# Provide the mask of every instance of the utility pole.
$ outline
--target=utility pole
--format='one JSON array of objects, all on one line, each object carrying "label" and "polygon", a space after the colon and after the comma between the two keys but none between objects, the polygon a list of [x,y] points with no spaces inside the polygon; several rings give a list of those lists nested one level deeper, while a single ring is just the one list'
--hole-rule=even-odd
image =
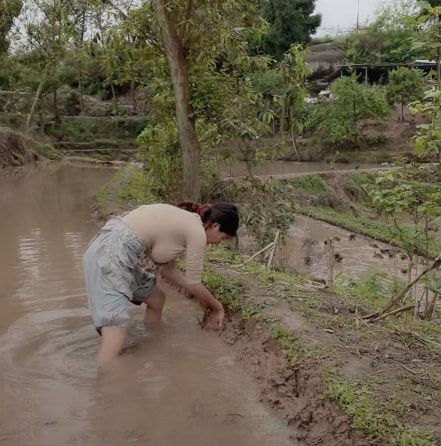
[{"label": "utility pole", "polygon": [[359,31],[359,20],[360,4],[360,0],[358,0],[357,7],[357,25],[356,23],[357,34]]}]

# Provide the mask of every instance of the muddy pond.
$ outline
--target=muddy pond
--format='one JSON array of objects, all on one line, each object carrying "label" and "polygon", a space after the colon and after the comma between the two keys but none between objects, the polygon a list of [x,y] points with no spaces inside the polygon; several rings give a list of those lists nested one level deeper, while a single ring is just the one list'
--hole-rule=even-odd
[{"label": "muddy pond", "polygon": [[142,312],[137,306],[130,309],[132,317],[129,329],[129,348],[112,374],[102,375],[96,373],[95,359],[99,341],[89,316],[82,275],[82,253],[97,228],[90,215],[90,207],[95,193],[115,172],[96,168],[50,167],[33,167],[5,177],[0,171],[0,284],[0,444],[7,446],[118,446],[132,444],[152,445],[209,446],[233,445],[252,446],[292,445],[287,428],[260,403],[256,384],[242,368],[230,349],[217,335],[201,332],[196,320],[196,312],[193,302],[169,292],[165,312],[165,328],[156,334],[145,332],[142,322]]}]

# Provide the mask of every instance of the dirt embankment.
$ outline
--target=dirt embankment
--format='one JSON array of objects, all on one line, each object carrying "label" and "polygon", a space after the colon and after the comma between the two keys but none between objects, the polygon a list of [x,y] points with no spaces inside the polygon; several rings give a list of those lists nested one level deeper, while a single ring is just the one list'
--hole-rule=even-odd
[{"label": "dirt embankment", "polygon": [[[242,284],[241,311],[232,315],[222,336],[232,347],[247,369],[256,379],[260,387],[262,400],[280,415],[292,429],[292,438],[307,446],[327,446],[406,445],[433,446],[441,444],[441,431],[438,421],[441,414],[441,403],[438,384],[441,374],[441,367],[438,360],[441,346],[432,334],[421,335],[412,329],[412,323],[394,322],[392,330],[386,323],[367,324],[362,317],[370,311],[366,301],[350,299],[314,287],[306,281],[300,284],[299,278],[291,279],[281,277],[277,272],[258,273],[224,263],[219,264],[215,253],[211,258],[214,270],[227,281],[238,281]],[[282,280],[291,280],[291,284]]]},{"label": "dirt embankment", "polygon": [[11,166],[20,166],[32,161],[36,161],[39,157],[37,153],[23,137],[11,131],[0,131],[0,168]]}]

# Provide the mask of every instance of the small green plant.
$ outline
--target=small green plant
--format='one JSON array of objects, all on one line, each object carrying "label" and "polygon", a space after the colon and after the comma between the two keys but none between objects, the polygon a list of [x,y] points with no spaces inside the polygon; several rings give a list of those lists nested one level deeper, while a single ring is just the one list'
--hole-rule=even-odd
[{"label": "small green plant", "polygon": [[202,279],[203,283],[210,289],[219,301],[234,312],[241,310],[243,305],[243,301],[242,296],[244,285],[237,281],[234,281],[230,279],[226,280],[225,277],[216,274],[209,268],[205,268]]},{"label": "small green plant", "polygon": [[337,290],[344,295],[367,301],[371,304],[374,309],[378,309],[382,308],[391,296],[390,292],[385,281],[387,274],[383,272],[377,272],[356,280],[350,277],[349,272],[343,271],[336,276],[335,282],[336,290]]},{"label": "small green plant", "polygon": [[382,404],[375,395],[367,382],[359,380],[348,380],[337,376],[335,372],[331,371],[326,371],[323,376],[324,380],[327,385],[327,397],[337,402],[343,409],[347,415],[351,417],[355,427],[364,431],[372,439],[380,440],[386,442],[385,444],[396,446],[436,446],[433,432],[407,426],[400,422],[392,412],[394,408],[396,412],[405,412],[409,410],[409,406],[395,400],[392,407]]},{"label": "small green plant", "polygon": [[284,352],[288,361],[289,366],[293,367],[299,364],[300,361],[305,358],[307,354],[306,350],[302,347],[300,339],[296,333],[290,330],[283,326],[279,323],[273,323],[271,326],[271,337],[279,342]]}]

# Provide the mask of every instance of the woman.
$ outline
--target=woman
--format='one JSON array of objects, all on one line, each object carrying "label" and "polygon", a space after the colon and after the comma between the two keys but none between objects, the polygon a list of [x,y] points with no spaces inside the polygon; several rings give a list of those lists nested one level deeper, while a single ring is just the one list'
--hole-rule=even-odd
[{"label": "woman", "polygon": [[[119,218],[110,219],[91,242],[84,256],[84,271],[91,312],[97,331],[103,337],[98,356],[98,363],[102,366],[118,356],[124,345],[127,338],[127,329],[128,315],[126,306],[128,301],[138,305],[146,303],[145,324],[153,324],[160,321],[165,300],[165,294],[156,284],[156,277],[142,269],[138,263],[140,258],[146,254],[159,268],[160,273],[166,280],[179,287],[183,288],[198,299],[210,315],[206,324],[206,328],[219,329],[223,326],[224,310],[222,305],[201,282],[205,248],[207,244],[217,244],[236,235],[239,223],[238,209],[234,204],[220,203],[202,207],[192,202],[181,202],[178,207],[166,204],[143,205]],[[178,270],[175,264],[176,257],[185,252],[186,270],[185,274]]]}]

